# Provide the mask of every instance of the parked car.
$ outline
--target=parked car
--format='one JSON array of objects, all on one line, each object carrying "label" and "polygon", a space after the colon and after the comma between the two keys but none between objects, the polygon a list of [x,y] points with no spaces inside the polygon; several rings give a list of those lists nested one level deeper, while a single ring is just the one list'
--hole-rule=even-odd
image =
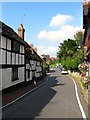
[{"label": "parked car", "polygon": [[61,73],[64,74],[69,74],[69,72],[63,68],[62,69]]}]

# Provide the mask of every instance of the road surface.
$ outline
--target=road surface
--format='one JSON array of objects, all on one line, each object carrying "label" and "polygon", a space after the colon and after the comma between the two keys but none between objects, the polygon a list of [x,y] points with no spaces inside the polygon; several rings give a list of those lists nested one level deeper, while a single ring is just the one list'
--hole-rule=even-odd
[{"label": "road surface", "polygon": [[[36,90],[27,95],[21,99],[10,105],[4,108],[3,107],[2,113],[2,117],[5,118],[34,118],[32,119],[41,118],[76,118],[82,118],[82,116],[80,108],[78,104],[78,103],[75,92],[74,83],[72,79],[66,75],[61,75],[61,74],[60,70],[55,70],[57,71],[52,71],[50,75],[49,74],[47,82],[44,85],[40,87]],[[83,100],[80,93],[79,93],[82,105],[84,109],[85,114],[87,117],[87,109],[86,105]]]}]

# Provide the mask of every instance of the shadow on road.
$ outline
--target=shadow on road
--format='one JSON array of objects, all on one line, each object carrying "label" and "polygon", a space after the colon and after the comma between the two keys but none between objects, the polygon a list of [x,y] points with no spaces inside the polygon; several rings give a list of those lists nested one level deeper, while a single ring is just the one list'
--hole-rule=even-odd
[{"label": "shadow on road", "polygon": [[[51,87],[66,85],[62,83],[58,84],[57,76],[53,76],[51,77],[50,77],[48,82],[46,86],[44,88],[42,93],[42,97],[39,103],[37,101],[38,107],[36,109],[33,113],[33,118],[34,116],[33,120],[35,120],[35,118],[39,118],[39,115],[40,117],[43,113],[42,114],[43,110],[47,104],[51,102],[52,98],[58,93]],[[35,111],[36,111],[36,112],[35,113]]]},{"label": "shadow on road", "polygon": [[55,72],[55,70],[50,70],[50,74],[51,73]]},{"label": "shadow on road", "polygon": [[56,94],[57,93],[52,87],[56,86],[65,85],[65,84],[60,83],[59,85],[58,82],[56,78],[58,77],[56,76],[53,76],[49,77],[49,78],[48,82],[45,82],[47,83],[33,92],[29,94],[22,99],[21,99],[13,104],[9,106],[4,109],[3,110],[2,117],[5,118],[13,118],[18,120],[18,118],[21,119],[25,118],[23,119],[29,118],[30,120],[34,120],[34,119],[39,117],[40,115],[41,117],[42,112],[45,107],[52,99]]},{"label": "shadow on road", "polygon": [[29,118],[30,120],[35,118],[35,117],[39,116],[43,109],[51,100],[55,95],[57,92],[51,88],[52,86],[57,84],[57,82],[56,77],[52,77],[47,83],[33,92],[24,97],[13,104],[7,107],[2,110],[2,117],[3,119],[7,118],[16,119],[18,120],[18,118],[21,119],[25,118],[23,119]]},{"label": "shadow on road", "polygon": [[[56,85],[57,85],[58,81],[55,79],[58,77],[53,77],[55,76],[51,77],[50,77],[48,81],[45,85],[45,86],[42,87],[39,92],[36,96],[37,101],[34,99],[33,104],[33,108],[31,113],[28,114],[32,114],[30,116],[32,119],[33,120],[36,118],[37,118],[42,115],[42,112],[45,107],[52,99],[56,94],[57,92],[53,89],[51,88]],[[34,102],[36,101],[36,103]]]},{"label": "shadow on road", "polygon": [[59,86],[62,86],[66,84],[60,83],[62,84],[57,84],[51,87]]}]

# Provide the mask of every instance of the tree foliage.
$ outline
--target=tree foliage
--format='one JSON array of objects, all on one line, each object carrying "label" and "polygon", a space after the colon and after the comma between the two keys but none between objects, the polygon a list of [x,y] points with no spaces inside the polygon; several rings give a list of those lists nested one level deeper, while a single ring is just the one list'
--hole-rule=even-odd
[{"label": "tree foliage", "polygon": [[62,43],[60,43],[60,45],[58,47],[57,57],[61,60],[60,61],[64,68],[72,70],[76,70],[78,67],[78,66],[82,61],[82,50],[81,46],[82,46],[83,33],[81,31],[77,32],[74,36],[74,39],[63,40],[65,41]]}]

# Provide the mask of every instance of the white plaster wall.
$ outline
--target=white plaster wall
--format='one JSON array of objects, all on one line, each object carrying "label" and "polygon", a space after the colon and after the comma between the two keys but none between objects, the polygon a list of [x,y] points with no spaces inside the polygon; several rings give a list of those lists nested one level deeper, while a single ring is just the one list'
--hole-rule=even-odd
[{"label": "white plaster wall", "polygon": [[22,55],[22,64],[24,64],[24,55]]},{"label": "white plaster wall", "polygon": [[30,80],[32,80],[32,71],[30,71]]},{"label": "white plaster wall", "polygon": [[38,61],[37,60],[37,65],[40,66],[40,62]]},{"label": "white plaster wall", "polygon": [[29,81],[28,75],[28,71],[26,69],[26,81]]},{"label": "white plaster wall", "polygon": [[32,69],[35,70],[36,68],[36,61],[33,61]]},{"label": "white plaster wall", "polygon": [[12,75],[11,77],[12,69],[10,68],[6,68],[8,69],[2,69],[2,89],[6,88],[10,86],[11,86],[11,79]]},{"label": "white plaster wall", "polygon": [[21,55],[19,55],[19,64],[21,64]]},{"label": "white plaster wall", "polygon": [[39,76],[37,72],[35,70],[35,77],[37,77],[38,79]]},{"label": "white plaster wall", "polygon": [[11,50],[11,40],[9,39],[7,39],[7,49],[10,50]]},{"label": "white plaster wall", "polygon": [[20,45],[20,53],[24,53],[25,51],[24,50],[24,46],[22,45]]},{"label": "white plaster wall", "polygon": [[26,64],[26,69],[29,69],[29,64]]},{"label": "white plaster wall", "polygon": [[30,78],[27,78],[26,80],[27,82],[30,81]]},{"label": "white plaster wall", "polygon": [[1,37],[0,39],[0,48],[1,46]]},{"label": "white plaster wall", "polygon": [[16,54],[16,64],[18,64],[18,54]]},{"label": "white plaster wall", "polygon": [[42,71],[41,65],[39,68],[39,71]]},{"label": "white plaster wall", "polygon": [[12,53],[12,64],[15,64],[15,53]]},{"label": "white plaster wall", "polygon": [[2,90],[2,69],[0,67],[0,90]]},{"label": "white plaster wall", "polygon": [[1,57],[2,53],[1,55],[1,48],[0,50],[0,64],[2,64],[2,61],[1,63],[2,55]]},{"label": "white plaster wall", "polygon": [[25,69],[24,67],[19,67],[18,70],[18,75],[19,81],[22,81],[20,82],[24,81],[25,71],[24,73]]},{"label": "white plaster wall", "polygon": [[11,52],[7,52],[7,64],[11,64]]},{"label": "white plaster wall", "polygon": [[5,50],[1,50],[1,64],[6,64],[6,51]]},{"label": "white plaster wall", "polygon": [[41,76],[41,72],[39,73],[40,72],[35,72],[35,77],[37,77],[37,78]]},{"label": "white plaster wall", "polygon": [[1,37],[1,47],[6,49],[6,38],[2,36]]},{"label": "white plaster wall", "polygon": [[22,68],[18,68],[18,78],[20,79],[13,81],[12,80],[12,68],[2,69],[2,89],[8,88],[9,87],[15,85],[24,81],[24,67],[20,67]]},{"label": "white plaster wall", "polygon": [[42,70],[41,66],[38,67],[37,65],[36,70],[37,72],[41,72]]},{"label": "white plaster wall", "polygon": [[28,72],[26,70],[26,81],[31,81],[32,79],[32,71],[29,72],[30,76],[30,78],[28,78]]},{"label": "white plaster wall", "polygon": [[[26,81],[28,81],[32,80],[32,72],[31,70],[30,73],[30,78],[28,78],[28,74],[27,70],[26,71]],[[31,69],[30,64],[26,64],[26,70],[27,68],[28,69],[32,70]]]}]

